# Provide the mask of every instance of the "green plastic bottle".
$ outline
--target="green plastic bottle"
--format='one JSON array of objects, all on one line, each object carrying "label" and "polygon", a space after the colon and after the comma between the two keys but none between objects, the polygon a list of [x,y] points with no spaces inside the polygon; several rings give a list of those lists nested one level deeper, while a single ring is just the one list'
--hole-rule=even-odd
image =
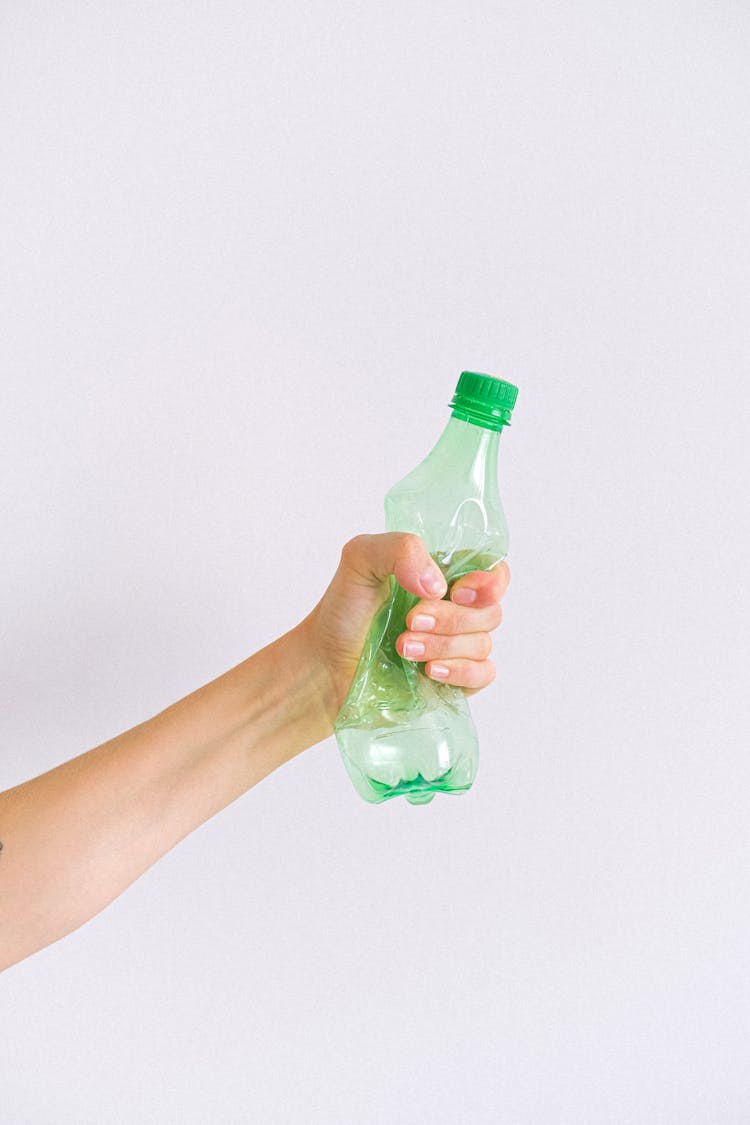
[{"label": "green plastic bottle", "polygon": [[[395,641],[405,628],[405,616],[419,599],[399,586],[392,575],[390,598],[374,617],[351,686],[333,725],[343,761],[357,791],[366,801],[378,803],[403,794],[412,804],[427,804],[437,792],[458,793],[468,790],[475,779],[478,763],[478,739],[464,690],[429,679],[418,662],[406,660],[396,652]],[[497,482],[497,457],[501,430],[509,424],[518,391],[514,385],[486,374],[463,371],[451,402],[452,414],[435,447],[419,465],[385,495],[386,529],[419,534],[450,585],[469,571],[490,569],[507,555],[509,538]]]}]

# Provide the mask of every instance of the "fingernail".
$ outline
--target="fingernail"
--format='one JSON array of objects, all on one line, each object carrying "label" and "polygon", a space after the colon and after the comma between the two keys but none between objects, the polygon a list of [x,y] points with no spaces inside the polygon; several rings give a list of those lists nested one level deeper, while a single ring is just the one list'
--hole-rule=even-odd
[{"label": "fingernail", "polygon": [[403,650],[405,658],[410,659],[415,659],[424,655],[425,651],[425,646],[422,642],[416,641],[409,641],[404,643]]},{"label": "fingernail", "polygon": [[466,587],[462,587],[454,592],[452,595],[452,599],[456,604],[463,605],[470,605],[476,600],[477,596],[476,590]]},{"label": "fingernail", "polygon": [[423,587],[432,595],[441,596],[445,593],[447,588],[445,580],[441,572],[432,567],[420,576],[420,581]]},{"label": "fingernail", "polygon": [[430,676],[437,678],[444,679],[449,676],[449,667],[439,664],[432,663],[430,666]]},{"label": "fingernail", "polygon": [[411,621],[410,630],[417,632],[427,632],[433,630],[436,624],[436,619],[430,615],[418,614]]}]

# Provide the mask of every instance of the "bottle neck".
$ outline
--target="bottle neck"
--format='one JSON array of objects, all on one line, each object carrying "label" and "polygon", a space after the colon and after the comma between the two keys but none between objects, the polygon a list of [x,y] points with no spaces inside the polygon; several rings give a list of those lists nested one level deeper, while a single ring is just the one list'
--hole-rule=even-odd
[{"label": "bottle neck", "polygon": [[451,416],[444,430],[429,456],[431,463],[437,467],[443,464],[455,467],[463,466],[465,472],[469,473],[480,491],[489,489],[491,494],[497,493],[497,468],[499,444],[501,430],[491,430],[479,425]]}]

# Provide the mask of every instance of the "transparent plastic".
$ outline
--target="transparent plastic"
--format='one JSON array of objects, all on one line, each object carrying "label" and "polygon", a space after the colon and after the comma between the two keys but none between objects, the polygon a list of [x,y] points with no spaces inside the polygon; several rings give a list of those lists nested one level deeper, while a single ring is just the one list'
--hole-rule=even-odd
[{"label": "transparent plastic", "polygon": [[[394,644],[405,628],[405,616],[419,599],[399,586],[392,575],[390,597],[373,619],[350,689],[333,725],[343,762],[357,791],[366,801],[378,803],[403,794],[412,804],[427,804],[438,792],[459,793],[470,789],[478,768],[478,739],[464,690],[432,680],[423,673],[424,664],[401,658]],[[497,481],[497,457],[501,429],[492,429],[452,416],[431,454],[385,495],[386,529],[419,534],[450,585],[469,571],[490,569],[507,555],[509,538]]]}]

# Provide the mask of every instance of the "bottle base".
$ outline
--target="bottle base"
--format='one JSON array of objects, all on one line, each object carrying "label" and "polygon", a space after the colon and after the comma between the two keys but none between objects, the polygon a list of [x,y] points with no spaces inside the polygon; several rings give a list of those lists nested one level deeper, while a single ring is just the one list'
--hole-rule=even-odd
[{"label": "bottle base", "polygon": [[[372,778],[360,775],[372,795],[364,798],[377,803],[399,796],[404,796],[410,804],[420,805],[428,803],[434,799],[436,793],[464,793],[471,787],[471,783],[460,786],[456,785],[452,769],[442,776],[428,781],[419,774],[413,780],[401,782],[395,786],[390,787]],[[357,789],[363,796],[362,785],[358,784]]]},{"label": "bottle base", "polygon": [[336,735],[343,762],[358,793],[369,803],[380,803],[402,795],[412,804],[427,804],[439,793],[460,793],[470,789],[476,773],[477,759],[476,733],[470,716],[432,712],[421,715],[418,720],[410,723],[374,728],[351,727],[337,730]]}]

